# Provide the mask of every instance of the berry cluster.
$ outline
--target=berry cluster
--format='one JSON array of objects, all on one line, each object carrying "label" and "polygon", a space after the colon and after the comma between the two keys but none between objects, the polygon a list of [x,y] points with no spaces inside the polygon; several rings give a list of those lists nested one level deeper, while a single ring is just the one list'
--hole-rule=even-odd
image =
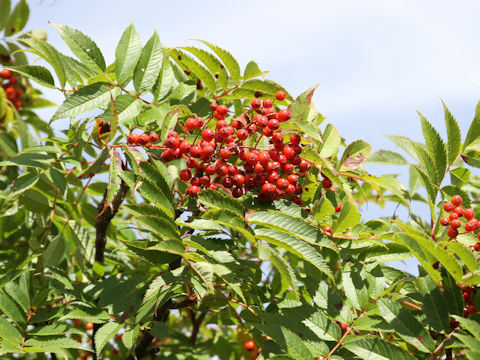
[{"label": "berry cluster", "polygon": [[7,69],[0,70],[0,78],[2,82],[1,86],[3,87],[7,98],[13,105],[19,111],[22,105],[21,99],[23,95],[23,91],[20,86],[14,87],[18,81],[17,77],[14,76],[11,71]]},{"label": "berry cluster", "polygon": [[[277,110],[272,99],[261,100],[255,97],[250,104],[250,109],[235,119],[228,119],[229,107],[215,103],[210,104],[211,116],[206,122],[202,117],[188,118],[185,122],[183,139],[174,131],[169,133],[164,143],[165,148],[162,154],[163,161],[167,162],[184,157],[187,161],[187,168],[180,171],[180,180],[191,183],[186,193],[195,198],[202,188],[215,190],[221,186],[237,198],[254,189],[260,201],[278,200],[283,196],[288,196],[295,204],[302,205],[302,201],[299,196],[302,192],[302,187],[299,182],[299,178],[304,176],[311,167],[310,163],[300,157],[302,150],[300,135],[292,132],[288,134],[280,130],[280,123],[290,120],[290,111],[286,108]],[[268,149],[259,149],[258,145],[262,137],[268,139]],[[275,98],[280,101],[285,99],[285,92],[278,91]],[[194,141],[187,141],[185,134],[194,134]],[[215,128],[207,126],[214,118],[216,122]]]},{"label": "berry cluster", "polygon": [[148,144],[152,144],[156,143],[159,139],[159,135],[154,132],[153,132],[149,134],[143,133],[139,134],[135,133],[131,133],[127,138],[127,142],[132,145],[139,146],[147,146]]},{"label": "berry cluster", "polygon": [[[446,202],[443,206],[444,210],[450,213],[448,217],[444,217],[440,218],[440,224],[444,226],[450,226],[447,232],[449,237],[452,239],[456,238],[460,234],[464,234],[469,232],[473,232],[480,229],[480,222],[474,217],[475,215],[474,210],[470,208],[465,209],[461,207],[463,200],[460,195],[454,195],[450,202]],[[459,228],[463,225],[460,219],[463,216],[466,220],[464,227],[465,231],[460,233],[459,232]],[[476,251],[480,251],[480,242],[478,242],[473,246]],[[480,239],[480,233],[476,236]]]}]

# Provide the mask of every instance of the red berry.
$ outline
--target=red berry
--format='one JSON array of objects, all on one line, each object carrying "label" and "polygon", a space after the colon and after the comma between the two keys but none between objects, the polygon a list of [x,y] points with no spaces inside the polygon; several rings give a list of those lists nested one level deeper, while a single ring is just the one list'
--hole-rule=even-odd
[{"label": "red berry", "polygon": [[464,213],[464,211],[462,207],[457,206],[453,211],[455,213],[460,217],[462,217]]},{"label": "red berry", "polygon": [[221,120],[225,119],[225,115],[220,115],[222,114],[218,113],[218,111],[216,111],[214,112],[214,116],[217,120]]},{"label": "red berry", "polygon": [[236,120],[236,119],[232,121],[231,126],[235,129],[241,129],[243,126],[242,122],[238,120]]},{"label": "red berry", "polygon": [[270,99],[266,99],[264,100],[263,101],[263,107],[267,109],[273,107],[273,101]]},{"label": "red berry", "polygon": [[292,198],[292,202],[299,206],[302,206],[303,204],[303,202],[301,198],[297,196],[296,196]]},{"label": "red berry", "polygon": [[166,149],[162,154],[162,159],[166,162],[172,161],[175,157],[175,154],[173,150],[169,149]]},{"label": "red berry", "polygon": [[87,322],[85,325],[86,330],[92,330],[94,328],[94,324],[91,322]]},{"label": "red berry", "polygon": [[224,105],[219,105],[216,111],[219,115],[225,116],[228,112],[228,107]]},{"label": "red berry", "polygon": [[463,198],[459,195],[454,195],[451,200],[451,203],[456,206],[460,206],[462,204],[463,200]]},{"label": "red berry", "polygon": [[298,176],[293,174],[292,174],[288,176],[287,179],[290,184],[295,184],[298,180]]},{"label": "red berry", "polygon": [[277,100],[282,101],[286,98],[286,93],[284,91],[280,90],[276,92],[275,96]]},{"label": "red berry", "polygon": [[178,138],[178,133],[174,131],[172,131],[168,133],[167,137],[173,137]]},{"label": "red berry", "polygon": [[245,177],[241,174],[237,174],[233,176],[233,181],[236,186],[239,187],[243,186],[245,182]]},{"label": "red berry", "polygon": [[214,102],[215,103],[211,103],[210,106],[209,106],[212,111],[214,111],[218,108],[218,104]]},{"label": "red berry", "polygon": [[214,132],[210,129],[204,129],[202,132],[202,139],[206,141],[210,141],[213,140],[214,136]]},{"label": "red berry", "polygon": [[228,189],[231,188],[234,184],[233,178],[229,176],[228,176],[224,178],[222,183],[224,187]]},{"label": "red berry", "polygon": [[187,194],[192,197],[197,197],[199,192],[200,192],[200,188],[199,187],[195,185],[192,185],[187,188]]},{"label": "red berry", "polygon": [[265,116],[261,115],[257,115],[257,118],[255,122],[258,127],[265,128],[267,125],[268,127],[268,118]]},{"label": "red berry", "polygon": [[180,151],[184,154],[188,154],[190,152],[191,146],[187,141],[184,141],[180,143],[179,147]]},{"label": "red berry", "polygon": [[185,182],[191,179],[192,174],[190,170],[191,169],[184,169],[180,171],[180,179]]},{"label": "red berry", "polygon": [[480,251],[480,242],[478,242],[474,244],[474,248],[476,251]]},{"label": "red berry", "polygon": [[454,219],[450,221],[450,226],[455,229],[460,227],[461,225],[461,224],[460,220],[456,219]]},{"label": "red berry", "polygon": [[449,237],[451,238],[455,238],[458,234],[458,230],[456,228],[450,227],[447,232]]},{"label": "red berry", "polygon": [[445,217],[442,217],[440,220],[440,224],[443,226],[448,226],[450,221],[449,218]]},{"label": "red berry", "polygon": [[17,83],[17,79],[16,77],[12,75],[9,79],[10,86],[11,85],[16,85]]},{"label": "red berry", "polygon": [[343,207],[343,205],[344,204],[340,203],[335,207],[335,212],[338,213],[340,212]]},{"label": "red berry", "polygon": [[289,163],[286,164],[282,167],[282,171],[287,174],[291,173],[293,171],[294,167],[294,165]]},{"label": "red berry", "polygon": [[201,117],[196,117],[195,119],[197,122],[197,126],[198,128],[202,128],[204,126],[205,122],[203,118]]},{"label": "red berry", "polygon": [[198,122],[193,118],[188,118],[185,123],[185,127],[189,130],[193,130],[197,128],[198,126]]},{"label": "red berry", "polygon": [[466,219],[469,220],[473,219],[475,215],[474,210],[470,208],[468,208],[464,210],[464,214],[463,214]]},{"label": "red berry", "polygon": [[6,69],[2,69],[0,72],[0,78],[4,79],[8,79],[9,78],[12,76],[12,72],[10,70]]},{"label": "red berry", "polygon": [[139,139],[139,135],[134,133],[133,133],[129,135],[128,134],[127,141],[130,144],[137,144]]},{"label": "red berry", "polygon": [[268,121],[268,128],[270,128],[272,130],[276,130],[278,129],[280,125],[279,121],[275,119],[272,119]]},{"label": "red berry", "polygon": [[314,360],[324,360],[328,359],[324,356],[319,356],[321,357],[318,357]]},{"label": "red berry", "polygon": [[475,224],[475,230],[478,230],[480,227],[480,222],[475,218],[474,217],[471,221]]},{"label": "red berry", "polygon": [[283,178],[279,178],[276,183],[277,184],[277,188],[283,191],[285,191],[287,188],[289,184],[288,180]]},{"label": "red berry", "polygon": [[150,142],[155,143],[159,140],[159,137],[157,133],[153,132],[150,135]]},{"label": "red berry", "polygon": [[289,184],[285,192],[286,192],[287,195],[295,195],[295,186],[291,184]]},{"label": "red berry", "polygon": [[332,187],[333,184],[331,180],[327,178],[322,180],[322,185],[324,189],[328,189]]},{"label": "red berry", "polygon": [[205,173],[209,175],[212,175],[216,173],[216,166],[214,164],[210,164],[205,167]]},{"label": "red berry", "polygon": [[179,138],[169,137],[171,138],[167,138],[165,142],[165,146],[171,149],[175,149],[179,147],[180,146],[180,142]]},{"label": "red berry", "polygon": [[242,188],[238,187],[236,187],[232,192],[232,194],[234,198],[238,198],[242,196],[243,195],[243,191]]},{"label": "red berry", "polygon": [[252,153],[249,154],[247,160],[246,160],[249,164],[253,166],[254,165],[258,162],[258,155],[252,152]]},{"label": "red berry", "polygon": [[311,164],[305,161],[306,160],[301,160],[300,164],[298,165],[300,170],[300,171],[304,172],[309,170],[311,168]]},{"label": "red berry", "polygon": [[280,176],[276,171],[272,171],[268,174],[267,179],[267,181],[273,184],[278,182],[277,181],[279,180]]},{"label": "red berry", "polygon": [[284,139],[282,134],[280,133],[274,133],[272,136],[272,141],[275,143],[283,143],[283,141]]},{"label": "red berry", "polygon": [[299,145],[301,141],[301,136],[298,134],[291,134],[290,137],[290,142],[294,145]]},{"label": "red berry", "polygon": [[202,154],[202,150],[199,146],[195,145],[196,146],[192,146],[190,150],[190,154],[195,158],[199,158]]},{"label": "red berry", "polygon": [[247,139],[249,134],[246,130],[242,129],[237,131],[237,136],[239,140],[243,140]]},{"label": "red berry", "polygon": [[251,106],[253,110],[257,110],[260,109],[261,105],[261,100],[256,98],[251,101],[250,106]]},{"label": "red berry", "polygon": [[475,230],[475,222],[471,221],[470,221],[465,224],[465,231],[470,232]]},{"label": "red berry", "polygon": [[348,324],[342,322],[340,325],[341,329],[344,331],[348,329]]},{"label": "red berry", "polygon": [[255,349],[256,345],[254,341],[250,340],[251,341],[247,341],[244,345],[245,349],[248,351],[253,351],[251,350]]},{"label": "red berry", "polygon": [[138,144],[143,145],[141,146],[146,145],[148,144],[150,140],[150,136],[145,133],[143,133],[139,135],[138,140]]},{"label": "red berry", "polygon": [[228,149],[224,148],[225,149],[220,150],[220,155],[223,159],[227,159],[231,157],[231,153]]},{"label": "red berry", "polygon": [[451,220],[458,219],[458,217],[459,217],[457,213],[452,212],[451,214],[450,212],[449,219]]},{"label": "red berry", "polygon": [[254,170],[253,168],[254,173],[259,174],[257,173],[262,173],[264,170],[264,168],[262,164],[258,163],[257,162],[254,166]]},{"label": "red berry", "polygon": [[324,232],[328,235],[332,235],[333,233],[332,228],[327,226],[325,226],[322,228]]},{"label": "red berry", "polygon": [[228,174],[228,169],[227,165],[224,164],[217,167],[217,174],[220,176],[224,176]]},{"label": "red berry", "polygon": [[17,88],[16,87],[15,92],[17,98],[21,98],[23,95],[23,90],[21,88]]},{"label": "red berry", "polygon": [[295,152],[293,148],[288,146],[285,146],[282,151],[285,156],[287,159],[291,159],[295,154]]},{"label": "red berry", "polygon": [[187,161],[187,167],[190,168],[196,168],[197,166],[197,161],[195,159],[189,158]]},{"label": "red berry", "polygon": [[262,192],[268,195],[270,195],[274,193],[275,189],[273,185],[269,183],[264,183],[262,187]]},{"label": "red berry", "polygon": [[290,119],[291,115],[290,111],[287,109],[283,109],[278,112],[277,117],[278,121],[283,122],[288,121]]},{"label": "red berry", "polygon": [[443,207],[445,211],[450,212],[454,210],[455,206],[455,205],[450,202],[446,202]]}]

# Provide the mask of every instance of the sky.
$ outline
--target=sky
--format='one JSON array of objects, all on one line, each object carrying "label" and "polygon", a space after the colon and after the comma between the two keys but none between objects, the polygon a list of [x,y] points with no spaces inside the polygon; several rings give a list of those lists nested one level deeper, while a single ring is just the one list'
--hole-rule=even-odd
[{"label": "sky", "polygon": [[[362,139],[370,143],[374,150],[396,148],[384,135],[392,134],[405,135],[418,141],[422,140],[420,123],[416,110],[421,111],[445,139],[446,134],[441,99],[445,102],[458,121],[464,137],[473,118],[476,104],[480,98],[480,49],[478,45],[480,2],[476,0],[449,1],[441,0],[362,0],[302,0],[296,1],[274,0],[242,0],[166,1],[84,0],[80,1],[52,0],[30,1],[31,17],[26,29],[47,29],[49,41],[60,50],[68,53],[68,49],[49,22],[69,25],[89,35],[101,49],[108,63],[113,62],[116,45],[124,29],[133,22],[144,44],[156,28],[164,47],[195,45],[191,38],[204,39],[230,51],[243,67],[251,60],[256,60],[262,70],[270,71],[268,78],[282,84],[294,97],[317,83],[321,83],[313,99],[318,110],[336,127],[347,142]],[[61,94],[48,90],[47,95],[58,102],[62,101]]]}]

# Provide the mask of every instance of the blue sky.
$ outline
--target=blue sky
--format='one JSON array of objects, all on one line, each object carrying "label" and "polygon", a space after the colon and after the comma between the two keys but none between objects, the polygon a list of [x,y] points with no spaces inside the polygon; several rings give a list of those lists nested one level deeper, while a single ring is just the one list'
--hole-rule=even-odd
[{"label": "blue sky", "polygon": [[[478,44],[480,25],[478,20],[480,1],[410,0],[395,1],[385,0],[287,1],[283,0],[203,1],[165,1],[85,0],[79,1],[45,0],[30,1],[31,16],[27,29],[42,28],[48,31],[49,41],[59,49],[69,52],[60,37],[48,22],[67,24],[84,32],[95,40],[109,63],[113,62],[116,45],[124,29],[133,22],[144,43],[156,28],[164,45],[170,47],[195,44],[187,39],[198,38],[210,41],[230,51],[243,67],[249,60],[255,60],[262,70],[270,70],[269,78],[282,84],[295,96],[315,84],[321,83],[314,97],[316,106],[349,142],[360,138],[369,142],[374,150],[385,148],[394,149],[394,145],[383,135],[392,134],[406,135],[416,140],[422,140],[420,124],[416,110],[421,111],[445,137],[442,98],[459,122],[464,137],[473,117],[476,104],[480,98],[480,48]],[[375,210],[375,216],[391,216],[392,207],[385,211]],[[47,92],[48,96],[60,103],[62,98],[59,93]]]}]

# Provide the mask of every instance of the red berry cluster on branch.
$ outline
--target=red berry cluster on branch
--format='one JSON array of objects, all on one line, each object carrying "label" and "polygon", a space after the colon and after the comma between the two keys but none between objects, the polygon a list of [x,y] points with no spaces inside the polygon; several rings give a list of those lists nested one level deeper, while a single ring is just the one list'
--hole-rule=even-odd
[{"label": "red berry cluster on branch", "polygon": [[[480,222],[474,217],[475,215],[474,210],[470,208],[465,209],[460,206],[463,202],[463,198],[459,195],[454,195],[450,202],[445,202],[443,206],[444,210],[450,213],[448,217],[444,217],[440,218],[440,224],[443,226],[450,226],[448,230],[448,236],[452,239],[456,238],[458,234],[472,233],[480,228]],[[464,226],[465,231],[459,233],[459,228],[463,225],[460,219],[461,217],[465,218],[466,222]],[[475,251],[480,251],[480,242],[477,242],[474,246]],[[480,233],[477,235],[480,240]]]},{"label": "red berry cluster on branch", "polygon": [[137,134],[139,133],[132,133],[128,135],[127,140],[128,144],[130,144],[136,146],[147,146],[148,144],[152,144],[156,143],[159,139],[159,135],[154,132],[153,132],[149,134],[143,133]]},{"label": "red berry cluster on branch", "polygon": [[4,89],[7,98],[13,105],[19,111],[22,106],[21,99],[23,95],[23,90],[20,86],[14,87],[17,85],[18,81],[17,77],[14,76],[11,71],[7,69],[0,70],[0,79],[2,79],[2,83],[1,85]]},{"label": "red berry cluster on branch", "polygon": [[[255,191],[260,201],[278,200],[283,196],[289,197],[296,205],[303,205],[300,196],[302,188],[298,180],[311,168],[311,164],[299,156],[302,152],[301,137],[298,133],[280,130],[280,123],[290,120],[290,109],[276,109],[273,99],[260,100],[256,98],[251,101],[249,109],[235,119],[228,119],[229,107],[214,103],[210,104],[211,116],[206,122],[202,117],[188,118],[185,122],[183,139],[175,132],[170,132],[164,143],[163,161],[167,162],[184,157],[187,161],[187,168],[180,171],[180,180],[190,183],[186,194],[195,198],[201,189],[216,189],[221,187],[230,191],[233,197],[237,198],[249,191]],[[268,139],[268,149],[261,149],[257,146],[262,138]],[[285,99],[285,92],[278,91],[275,98],[280,101]],[[196,137],[190,142],[186,140],[185,135],[191,132]],[[213,118],[217,122],[214,130],[207,126]],[[253,140],[249,147],[247,139]]]}]

